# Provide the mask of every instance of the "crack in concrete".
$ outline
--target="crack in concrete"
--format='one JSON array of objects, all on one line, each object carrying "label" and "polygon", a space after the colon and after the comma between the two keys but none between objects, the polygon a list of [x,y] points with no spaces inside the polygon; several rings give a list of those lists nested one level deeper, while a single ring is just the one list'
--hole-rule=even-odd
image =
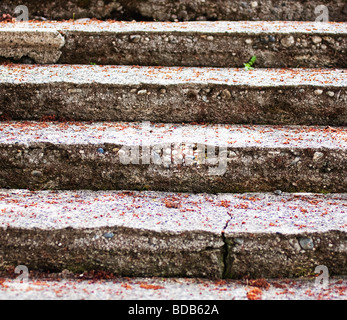
[{"label": "crack in concrete", "polygon": [[223,260],[223,268],[222,277],[223,279],[232,277],[231,276],[231,263],[229,263],[230,259],[229,258],[230,251],[229,250],[229,245],[224,233],[228,226],[230,221],[231,221],[232,217],[230,217],[230,219],[226,221],[226,223],[221,233],[222,239],[222,240],[224,244],[222,248]]}]

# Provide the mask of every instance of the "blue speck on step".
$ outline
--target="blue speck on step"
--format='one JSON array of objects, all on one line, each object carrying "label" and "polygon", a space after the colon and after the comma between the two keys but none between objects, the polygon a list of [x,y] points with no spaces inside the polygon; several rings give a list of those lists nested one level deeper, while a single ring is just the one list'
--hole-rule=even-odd
[{"label": "blue speck on step", "polygon": [[108,239],[110,239],[114,237],[114,233],[110,232],[106,232],[108,233],[104,233],[103,236]]},{"label": "blue speck on step", "polygon": [[276,38],[274,36],[270,35],[269,34],[269,38],[268,36],[270,42],[275,42],[276,40]]},{"label": "blue speck on step", "polygon": [[104,154],[105,152],[103,148],[98,148],[97,151],[99,153]]}]

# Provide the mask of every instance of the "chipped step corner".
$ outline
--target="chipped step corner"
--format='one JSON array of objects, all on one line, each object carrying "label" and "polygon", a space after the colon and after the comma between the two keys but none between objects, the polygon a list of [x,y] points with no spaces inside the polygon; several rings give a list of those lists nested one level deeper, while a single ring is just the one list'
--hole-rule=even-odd
[{"label": "chipped step corner", "polygon": [[57,30],[37,30],[34,32],[31,30],[18,30],[14,28],[13,30],[1,30],[0,35],[0,57],[9,58],[17,61],[25,57],[29,57],[37,63],[44,64],[52,64],[58,61],[62,53],[60,50],[65,44],[65,39]]}]

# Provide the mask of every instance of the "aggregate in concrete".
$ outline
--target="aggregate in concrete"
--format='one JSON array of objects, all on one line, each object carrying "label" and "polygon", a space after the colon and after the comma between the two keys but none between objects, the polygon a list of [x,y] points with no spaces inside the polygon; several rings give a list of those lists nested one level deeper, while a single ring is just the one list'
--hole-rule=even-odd
[{"label": "aggregate in concrete", "polygon": [[26,57],[43,64],[50,63],[59,59],[61,54],[60,50],[66,42],[63,37],[57,30],[43,29],[33,31],[32,29],[25,29],[15,30],[10,29],[0,31],[0,40],[1,44],[0,49],[0,56],[4,58],[10,58],[15,60],[19,60],[23,57]]},{"label": "aggregate in concrete", "polygon": [[204,125],[132,123],[100,123],[18,122],[2,122],[0,139],[1,157],[0,186],[6,188],[55,189],[150,190],[184,192],[238,192],[273,191],[277,189],[292,192],[346,192],[346,128],[286,126],[258,126]]},{"label": "aggregate in concrete", "polygon": [[[346,68],[346,23],[288,22],[221,21],[213,22],[183,22],[179,23],[159,22],[142,22],[96,21],[92,20],[85,22],[74,21],[64,22],[32,22],[0,23],[0,33],[4,33],[7,38],[9,31],[15,39],[29,33],[26,37],[35,40],[37,31],[49,29],[53,32],[59,32],[64,39],[65,43],[47,63],[82,64],[94,63],[99,64],[173,66],[242,67],[253,56],[257,57],[256,67],[307,67],[320,68],[325,67]],[[29,43],[20,43],[23,48],[22,56],[28,55],[33,45]],[[4,45],[5,50],[13,50],[13,56],[17,57],[19,49]],[[31,55],[34,61],[39,62],[40,57]]]},{"label": "aggregate in concrete", "polygon": [[161,67],[55,65],[45,66],[15,65],[0,65],[0,116],[4,119],[23,120],[64,119],[87,121],[141,121],[166,122],[196,122],[254,124],[289,124],[343,126],[347,124],[347,96],[346,92],[347,82],[347,73],[342,69],[257,69],[249,71],[238,69]]},{"label": "aggregate in concrete", "polygon": [[97,192],[83,191],[48,191],[32,192],[28,190],[0,190],[0,209],[2,213],[0,220],[1,267],[3,271],[14,265],[24,265],[33,270],[47,270],[59,272],[65,269],[75,273],[90,270],[101,270],[124,276],[174,276],[216,278],[271,277],[295,277],[312,275],[316,267],[323,265],[328,268],[331,275],[342,275],[347,273],[345,264],[347,248],[346,194],[321,195],[317,194],[222,194],[216,195],[118,191]]}]

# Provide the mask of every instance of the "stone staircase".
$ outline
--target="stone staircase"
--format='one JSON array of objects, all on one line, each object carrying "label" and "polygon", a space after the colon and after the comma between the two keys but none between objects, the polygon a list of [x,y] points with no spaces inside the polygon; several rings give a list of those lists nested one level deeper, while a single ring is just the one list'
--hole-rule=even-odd
[{"label": "stone staircase", "polygon": [[[0,271],[4,272],[13,266],[24,265],[30,270],[82,273],[89,270],[101,270],[122,276],[231,278],[256,277],[274,278],[312,276],[317,266],[326,265],[330,275],[347,276],[347,72],[347,39],[346,6],[342,0],[326,1],[331,22],[314,22],[316,1],[263,1],[126,1],[108,2],[70,1],[68,6],[59,1],[38,2],[27,0],[30,18],[47,17],[47,21],[0,23],[0,231]],[[13,13],[14,1],[5,0],[0,3],[0,12]],[[100,21],[93,18],[159,20],[161,21]],[[256,55],[254,69],[246,70],[243,65]],[[52,21],[70,17],[78,20]]]}]

